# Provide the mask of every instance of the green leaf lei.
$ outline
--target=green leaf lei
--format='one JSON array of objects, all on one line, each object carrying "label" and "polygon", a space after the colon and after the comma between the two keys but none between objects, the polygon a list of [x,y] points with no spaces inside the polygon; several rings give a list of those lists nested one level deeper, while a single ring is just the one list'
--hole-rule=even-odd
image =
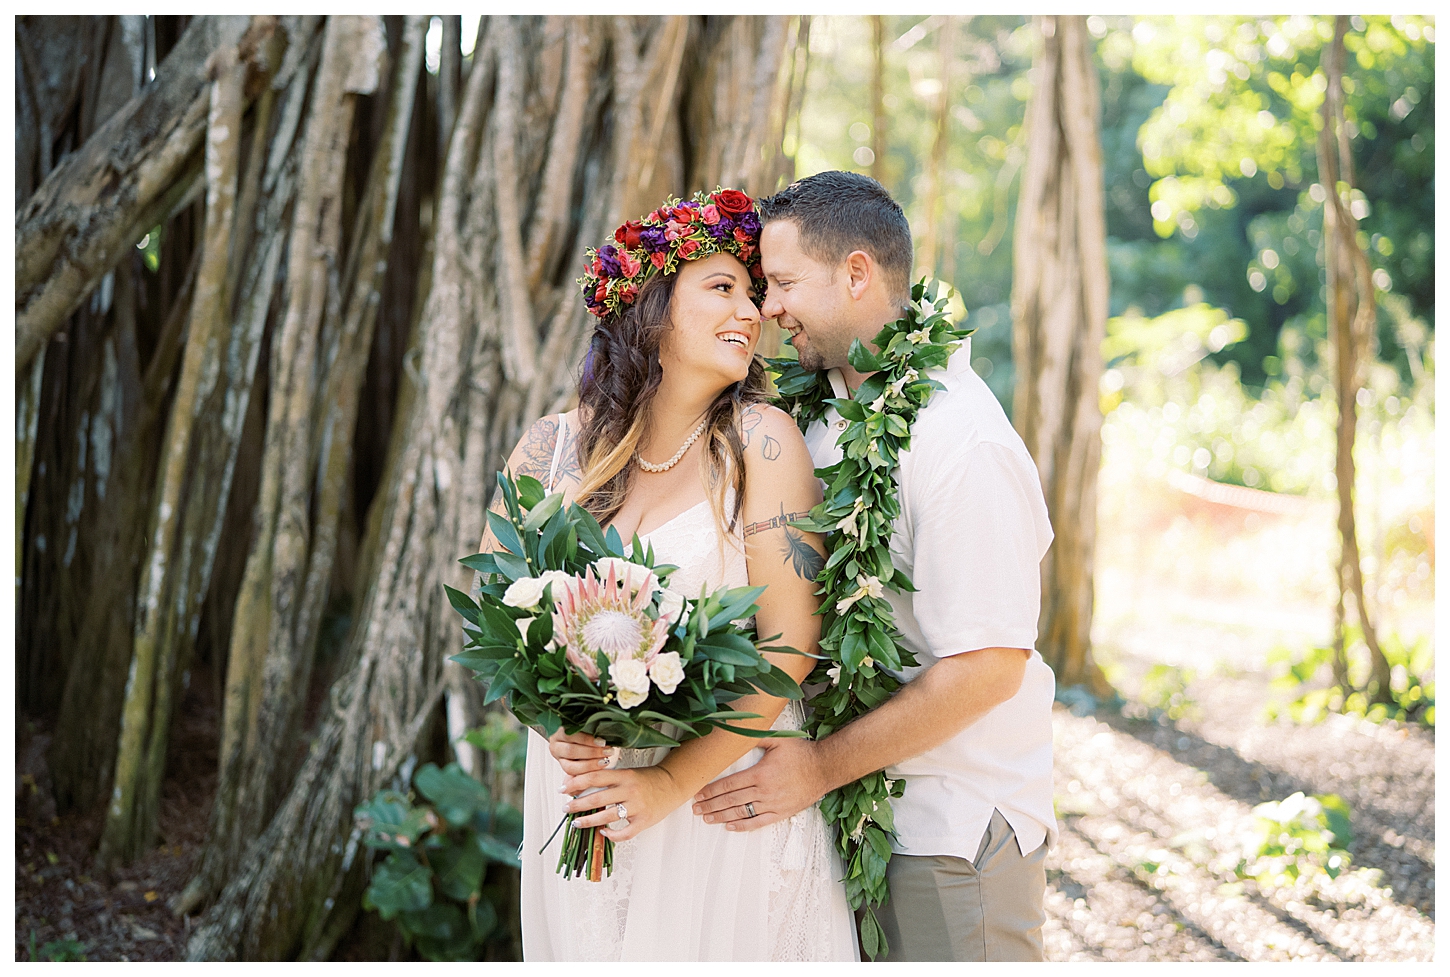
[{"label": "green leaf lei", "polygon": [[[780,395],[777,405],[791,413],[803,432],[832,405],[849,424],[836,442],[845,449],[840,463],[814,471],[826,484],[824,498],[796,528],[826,534],[830,556],[817,579],[822,585],[822,660],[807,681],[831,684],[813,699],[805,728],[817,740],[881,705],[901,684],[884,671],[918,664],[902,641],[883,588],[915,592],[909,577],[891,564],[890,541],[900,508],[894,474],[901,452],[910,447],[911,428],[920,410],[943,385],[924,374],[946,364],[951,354],[973,330],[955,329],[945,315],[950,288],[923,280],[913,286],[904,317],[884,326],[874,339],[877,354],[855,339],[847,355],[852,368],[868,376],[850,399],[836,399],[825,371],[807,371],[794,359],[771,359]],[[862,946],[873,960],[887,950],[885,937],[872,909],[885,903],[894,821],[890,799],[903,795],[904,784],[878,771],[829,793],[821,802],[822,815],[837,828],[837,845],[846,866],[847,897],[853,909],[867,905],[861,923]]]}]

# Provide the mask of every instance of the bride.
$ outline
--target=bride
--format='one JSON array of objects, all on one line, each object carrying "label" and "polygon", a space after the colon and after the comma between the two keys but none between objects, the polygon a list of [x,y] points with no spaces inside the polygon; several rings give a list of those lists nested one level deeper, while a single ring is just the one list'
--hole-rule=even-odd
[{"label": "bride", "polygon": [[[579,386],[579,409],[534,423],[509,458],[510,467],[577,501],[627,541],[636,534],[653,548],[658,563],[677,565],[670,589],[696,596],[703,587],[765,585],[757,617],[758,633],[804,651],[815,651],[819,633],[814,577],[823,563],[820,539],[786,526],[821,499],[805,443],[789,415],[767,405],[764,366],[753,353],[761,331],[757,216],[752,199],[733,189],[674,202],[620,227],[613,242],[586,254],[585,301],[597,320]],[[855,929],[841,880],[842,867],[817,807],[755,831],[733,831],[695,816],[687,803],[705,784],[755,763],[763,752],[748,738],[720,730],[672,749],[612,750],[583,733],[546,739],[532,729],[528,736],[522,857],[521,912],[525,960],[857,960]],[[565,812],[602,809],[577,825],[603,825],[616,846],[613,873],[598,884],[555,874],[562,831],[544,847]],[[747,724],[778,729],[800,728],[801,704],[758,694],[731,705],[763,717]],[[799,681],[809,674],[812,658],[773,654],[772,660]],[[487,534],[481,547],[498,548]]]}]

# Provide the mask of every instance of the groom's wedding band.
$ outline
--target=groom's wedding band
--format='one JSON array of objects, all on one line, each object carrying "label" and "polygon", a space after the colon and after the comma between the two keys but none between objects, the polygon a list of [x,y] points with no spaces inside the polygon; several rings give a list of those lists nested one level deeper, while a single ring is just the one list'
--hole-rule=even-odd
[{"label": "groom's wedding band", "polygon": [[753,802],[747,802],[744,806],[747,816],[747,818],[752,818],[756,816],[756,812],[754,808]]}]

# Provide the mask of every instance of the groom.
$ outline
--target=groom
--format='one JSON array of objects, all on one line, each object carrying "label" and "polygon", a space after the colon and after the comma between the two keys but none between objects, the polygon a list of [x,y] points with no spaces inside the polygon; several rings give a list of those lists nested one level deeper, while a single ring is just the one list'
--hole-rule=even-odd
[{"label": "groom", "polygon": [[[905,779],[905,794],[894,802],[896,838],[888,871],[889,901],[878,913],[894,961],[1041,961],[1045,851],[1056,835],[1051,786],[1053,673],[1034,649],[1040,600],[1039,563],[1052,539],[1037,468],[991,392],[971,368],[968,342],[931,376],[945,385],[919,414],[895,475],[901,509],[891,547],[894,563],[914,581],[916,594],[886,591],[905,644],[921,664],[896,675],[905,683],[891,700],[820,741],[766,740],[760,763],[708,785],[695,797],[694,812],[734,830],[751,830],[794,815],[836,788],[884,768],[889,779]],[[883,325],[899,318],[908,298],[913,246],[903,211],[878,182],[836,170],[809,177],[762,201],[761,253],[768,290],[762,313],[789,331],[803,367],[828,370],[837,397],[846,397],[866,378],[848,365],[847,352],[855,338],[868,345]],[[841,460],[837,439],[848,423],[830,408],[805,434],[817,468]]]}]

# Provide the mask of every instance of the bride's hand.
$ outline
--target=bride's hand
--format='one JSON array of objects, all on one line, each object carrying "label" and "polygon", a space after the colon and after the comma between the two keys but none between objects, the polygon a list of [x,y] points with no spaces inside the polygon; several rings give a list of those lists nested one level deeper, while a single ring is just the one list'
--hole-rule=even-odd
[{"label": "bride's hand", "polygon": [[581,731],[567,736],[561,728],[548,738],[550,754],[557,760],[567,776],[576,776],[608,766],[614,751],[607,747],[603,739]]},{"label": "bride's hand", "polygon": [[[597,770],[567,779],[562,790],[569,796],[563,809],[567,812],[588,811],[603,807],[597,813],[576,819],[574,825],[583,828],[616,824],[614,828],[606,827],[602,834],[610,840],[617,842],[628,840],[660,821],[689,799],[667,770],[658,766],[638,768]],[[628,825],[618,825],[619,817],[616,805],[624,804]],[[581,798],[582,792],[593,788],[604,788]]]}]

